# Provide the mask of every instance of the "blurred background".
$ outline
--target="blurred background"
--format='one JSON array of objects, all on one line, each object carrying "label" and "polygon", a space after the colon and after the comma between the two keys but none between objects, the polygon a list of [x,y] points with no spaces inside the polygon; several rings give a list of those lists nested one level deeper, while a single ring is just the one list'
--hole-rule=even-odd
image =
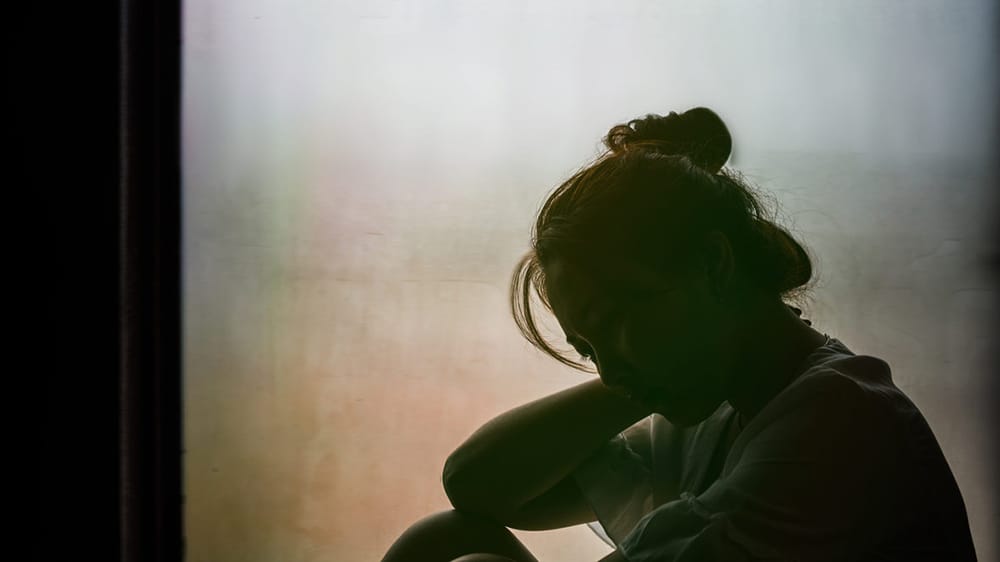
[{"label": "blurred background", "polygon": [[[987,0],[692,2],[668,1],[189,0],[184,3],[183,61],[185,473],[188,559],[194,562],[375,561],[413,520],[449,507],[439,481],[444,458],[475,428],[503,410],[586,380],[522,342],[509,313],[507,287],[515,260],[528,248],[530,224],[546,193],[598,152],[600,138],[610,126],[638,116],[708,106],[725,118],[735,138],[734,166],[778,199],[784,223],[807,244],[818,260],[818,284],[803,316],[853,349],[889,361],[895,381],[920,407],[935,432],[964,493],[980,559],[996,560],[997,494],[988,391],[996,301],[992,218],[996,216],[996,7]],[[610,550],[588,528],[516,533],[543,562],[596,560]]]}]

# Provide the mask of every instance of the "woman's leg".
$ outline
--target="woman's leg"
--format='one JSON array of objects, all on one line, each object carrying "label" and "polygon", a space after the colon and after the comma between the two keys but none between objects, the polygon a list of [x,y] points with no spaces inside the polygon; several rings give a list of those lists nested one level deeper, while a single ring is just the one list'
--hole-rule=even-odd
[{"label": "woman's leg", "polygon": [[454,510],[437,513],[424,518],[410,526],[394,543],[383,558],[383,562],[451,562],[457,558],[472,554],[490,554],[502,556],[517,562],[538,562],[522,543],[504,526],[486,518]]}]

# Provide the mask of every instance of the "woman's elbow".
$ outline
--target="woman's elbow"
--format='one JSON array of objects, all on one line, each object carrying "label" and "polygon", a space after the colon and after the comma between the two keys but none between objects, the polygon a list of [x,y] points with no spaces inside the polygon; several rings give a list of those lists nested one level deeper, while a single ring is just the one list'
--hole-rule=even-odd
[{"label": "woman's elbow", "polygon": [[442,473],[442,483],[444,491],[454,509],[459,511],[482,516],[498,521],[503,520],[505,514],[509,512],[498,498],[490,497],[490,487],[484,483],[484,478],[475,477],[471,471],[452,455],[445,463]]},{"label": "woman's elbow", "polygon": [[453,453],[446,461],[442,473],[442,483],[444,491],[451,504],[457,511],[476,512],[480,511],[480,501],[477,501],[475,487],[469,484],[468,469],[461,467],[461,462]]},{"label": "woman's elbow", "polygon": [[457,466],[458,462],[454,460],[454,454],[449,456],[444,465],[442,472],[442,484],[444,491],[450,502],[455,509],[459,509],[458,504],[464,504],[464,496],[460,488],[460,481],[459,470]]}]

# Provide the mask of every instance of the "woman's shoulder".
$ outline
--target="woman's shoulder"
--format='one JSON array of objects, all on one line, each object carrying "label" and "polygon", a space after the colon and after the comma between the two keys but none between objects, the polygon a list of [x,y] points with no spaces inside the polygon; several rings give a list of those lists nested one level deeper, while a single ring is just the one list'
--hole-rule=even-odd
[{"label": "woman's shoulder", "polygon": [[[828,338],[828,342],[813,352],[807,360],[807,367],[791,384],[774,398],[759,414],[778,413],[801,408],[803,402],[822,403],[827,406],[818,408],[820,412],[831,408],[844,409],[858,409],[875,413],[912,415],[917,408],[894,383],[890,365],[884,359],[874,356],[854,353],[838,339]],[[816,410],[819,404],[814,404],[812,409]]]},{"label": "woman's shoulder", "polygon": [[817,378],[830,377],[839,378],[856,386],[860,389],[881,394],[894,390],[898,391],[893,382],[891,368],[889,364],[881,358],[875,356],[863,354],[856,354],[839,340],[835,338],[829,338],[828,342],[816,351],[816,358],[805,374]]},{"label": "woman's shoulder", "polygon": [[731,474],[741,469],[765,466],[768,477],[793,479],[793,471],[805,466],[810,466],[810,481],[836,490],[836,483],[845,480],[872,483],[870,507],[884,501],[885,511],[898,527],[936,529],[956,534],[956,540],[967,541],[967,525],[964,504],[956,482],[933,431],[918,408],[901,389],[894,384],[888,363],[878,357],[854,354],[837,340],[818,353],[810,367],[751,421],[739,437],[726,463],[723,474]]},{"label": "woman's shoulder", "polygon": [[922,417],[916,407],[893,382],[889,364],[881,358],[855,354],[838,340],[829,337],[829,341],[810,355],[805,371],[771,400],[743,429],[735,448],[753,447],[757,444],[798,443],[796,436],[815,442],[822,441],[824,436],[829,439],[850,439],[850,432],[866,439],[880,439],[887,443],[898,441],[913,419]]}]

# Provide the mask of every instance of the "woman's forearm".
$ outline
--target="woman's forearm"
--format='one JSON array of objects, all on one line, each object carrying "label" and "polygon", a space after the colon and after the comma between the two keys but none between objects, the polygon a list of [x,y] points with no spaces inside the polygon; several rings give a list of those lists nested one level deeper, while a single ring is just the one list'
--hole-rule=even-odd
[{"label": "woman's forearm", "polygon": [[647,408],[608,389],[597,378],[512,409],[487,422],[450,455],[445,464],[443,478],[446,493],[456,508],[498,516],[513,512],[552,487],[613,436],[651,413]]}]

